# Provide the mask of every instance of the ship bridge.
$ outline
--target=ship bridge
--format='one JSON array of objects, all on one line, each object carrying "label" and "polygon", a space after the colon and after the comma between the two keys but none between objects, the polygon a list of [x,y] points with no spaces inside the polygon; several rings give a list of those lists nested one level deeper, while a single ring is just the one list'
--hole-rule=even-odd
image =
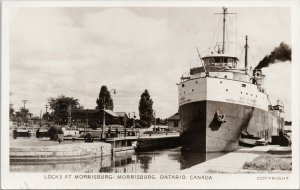
[{"label": "ship bridge", "polygon": [[203,65],[204,66],[199,67],[195,67],[190,69],[190,77],[191,79],[201,77],[205,77],[209,72],[209,76],[212,77],[229,79],[242,81],[245,82],[249,82],[250,78],[249,76],[245,74],[245,69],[238,69],[237,66],[239,59],[236,57],[232,55],[228,54],[213,54],[202,57]]},{"label": "ship bridge", "polygon": [[234,56],[227,54],[213,54],[203,57],[202,58],[203,61],[206,67],[219,67],[236,68],[237,66],[238,58]]}]

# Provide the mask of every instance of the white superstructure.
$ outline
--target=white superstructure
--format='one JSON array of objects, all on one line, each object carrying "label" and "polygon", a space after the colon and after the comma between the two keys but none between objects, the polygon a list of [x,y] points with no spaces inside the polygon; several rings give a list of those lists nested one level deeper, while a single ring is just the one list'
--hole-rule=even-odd
[{"label": "white superstructure", "polygon": [[[214,101],[231,103],[249,106],[258,108],[267,111],[269,103],[267,95],[264,92],[260,91],[258,85],[247,82],[244,82],[223,77],[216,77],[212,76],[210,77],[202,77],[194,78],[184,81],[179,84],[179,106],[183,105],[187,103],[207,100]],[[220,75],[225,74],[227,77],[226,73],[217,73]]]}]

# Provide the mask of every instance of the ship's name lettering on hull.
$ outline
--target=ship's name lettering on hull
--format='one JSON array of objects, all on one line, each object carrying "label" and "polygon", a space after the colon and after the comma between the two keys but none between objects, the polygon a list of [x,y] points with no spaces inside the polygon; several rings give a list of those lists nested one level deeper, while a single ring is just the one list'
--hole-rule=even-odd
[{"label": "ship's name lettering on hull", "polygon": [[244,104],[252,106],[256,106],[256,102],[258,101],[252,99],[248,99],[240,98],[240,100],[230,99],[226,99],[226,102],[236,103],[240,104]]},{"label": "ship's name lettering on hull", "polygon": [[231,102],[236,103],[239,101],[232,99],[226,99],[227,102]]},{"label": "ship's name lettering on hull", "polygon": [[187,100],[180,101],[180,105],[183,104],[190,102],[191,102],[191,99],[187,99]]},{"label": "ship's name lettering on hull", "polygon": [[[257,100],[250,99],[241,97],[239,100],[235,99],[225,99],[225,102],[235,103],[238,104],[242,104],[252,106],[256,106],[257,104]],[[186,99],[183,97],[181,98],[180,99],[179,105],[185,104],[193,101],[190,99]]]}]

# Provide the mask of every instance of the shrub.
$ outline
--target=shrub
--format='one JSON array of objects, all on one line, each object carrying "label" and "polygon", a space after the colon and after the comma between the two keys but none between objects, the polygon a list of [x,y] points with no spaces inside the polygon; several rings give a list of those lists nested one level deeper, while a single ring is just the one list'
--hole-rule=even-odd
[{"label": "shrub", "polygon": [[291,159],[289,158],[285,158],[281,156],[271,155],[262,155],[252,160],[254,161],[244,163],[243,168],[243,169],[247,169],[266,170],[287,170],[291,171],[292,170],[292,166]]}]

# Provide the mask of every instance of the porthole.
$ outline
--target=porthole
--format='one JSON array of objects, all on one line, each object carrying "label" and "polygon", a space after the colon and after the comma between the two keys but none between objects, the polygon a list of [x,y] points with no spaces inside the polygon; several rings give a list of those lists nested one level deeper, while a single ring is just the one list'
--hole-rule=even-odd
[{"label": "porthole", "polygon": [[242,92],[241,93],[242,95]]},{"label": "porthole", "polygon": [[248,95],[248,93],[245,94]]},{"label": "porthole", "polygon": [[192,89],[192,93],[194,90],[195,89]]},{"label": "porthole", "polygon": [[225,90],[228,91],[228,89]]},{"label": "porthole", "polygon": [[223,76],[226,78],[227,78],[227,75]]},{"label": "porthole", "polygon": [[184,87],[184,84],[182,84],[182,87]]},{"label": "porthole", "polygon": [[220,84],[222,84],[222,81],[220,81]]}]

